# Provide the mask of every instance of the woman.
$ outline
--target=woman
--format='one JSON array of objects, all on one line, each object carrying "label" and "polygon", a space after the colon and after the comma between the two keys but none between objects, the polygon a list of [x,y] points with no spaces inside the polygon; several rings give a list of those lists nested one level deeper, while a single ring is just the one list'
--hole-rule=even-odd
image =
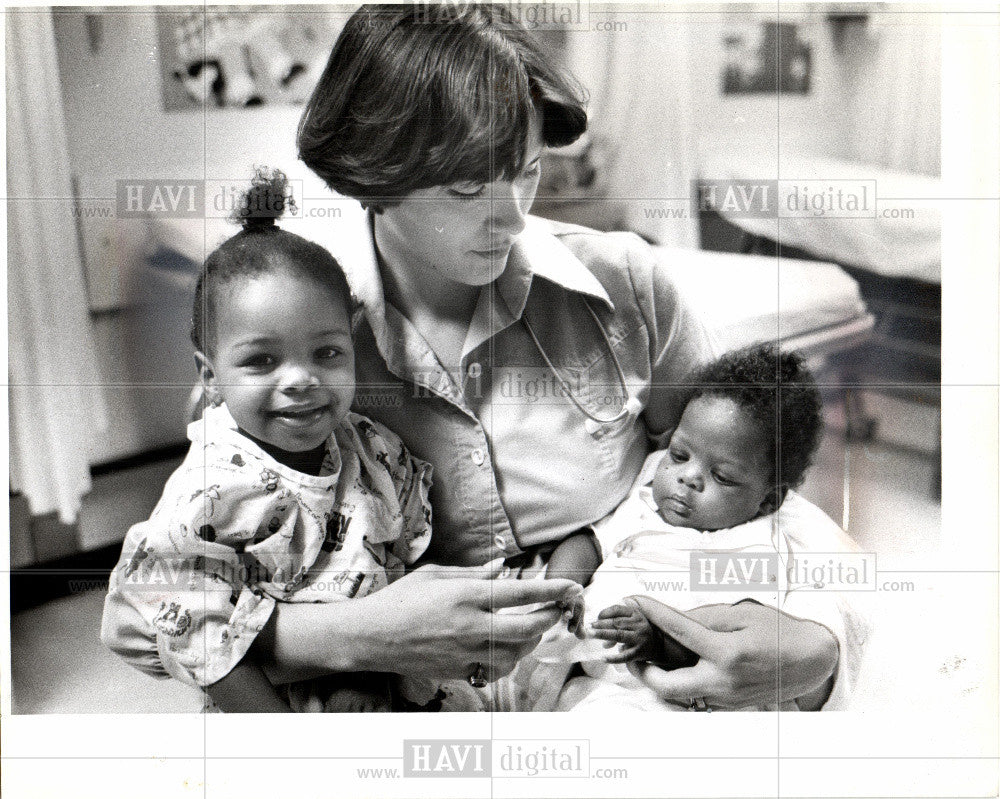
[{"label": "woman", "polygon": [[[536,42],[499,7],[441,7],[436,18],[424,8],[374,6],[356,11],[342,33],[299,126],[299,157],[334,190],[359,200],[369,211],[365,224],[333,245],[366,312],[356,343],[361,410],[395,430],[415,454],[435,465],[434,534],[428,557],[436,563],[475,567],[503,558],[502,576],[535,571],[560,540],[610,511],[626,495],[653,440],[674,426],[678,413],[676,384],[711,351],[709,340],[637,237],[547,225],[527,216],[538,186],[542,149],[576,141],[587,125],[579,90],[547,62]],[[787,695],[822,684],[836,669],[837,638],[821,625],[782,617],[782,651],[758,647],[776,627],[775,611],[759,606],[721,607],[703,612],[705,624],[734,639],[726,653],[707,658],[672,692],[660,682],[655,686],[666,700],[686,702],[706,696],[719,705],[741,705],[774,688],[778,676]],[[527,583],[489,583],[510,602],[508,592]],[[505,673],[512,661],[491,661],[490,676]],[[840,614],[832,607],[823,619],[839,632]],[[686,628],[677,631],[697,647],[704,642]]]}]

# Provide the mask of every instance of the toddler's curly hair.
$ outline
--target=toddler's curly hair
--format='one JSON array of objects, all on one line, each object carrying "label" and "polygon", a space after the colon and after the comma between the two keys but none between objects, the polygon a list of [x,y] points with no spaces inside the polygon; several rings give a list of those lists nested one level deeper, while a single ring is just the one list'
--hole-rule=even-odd
[{"label": "toddler's curly hair", "polygon": [[776,486],[786,489],[795,488],[801,484],[818,446],[822,430],[822,401],[815,380],[802,355],[793,351],[781,352],[775,345],[757,345],[728,353],[698,370],[689,378],[692,386],[688,402],[699,397],[724,397],[732,400],[750,415],[772,444],[769,456],[775,467],[772,476]]},{"label": "toddler's curly hair", "polygon": [[242,226],[242,230],[224,242],[207,257],[196,286],[192,315],[191,338],[196,349],[205,353],[212,347],[216,299],[221,286],[239,279],[250,279],[282,270],[313,281],[342,299],[350,318],[357,308],[341,266],[324,247],[279,227],[276,223],[286,211],[294,214],[297,208],[286,176],[281,170],[258,167],[239,203],[230,216],[230,221]]}]

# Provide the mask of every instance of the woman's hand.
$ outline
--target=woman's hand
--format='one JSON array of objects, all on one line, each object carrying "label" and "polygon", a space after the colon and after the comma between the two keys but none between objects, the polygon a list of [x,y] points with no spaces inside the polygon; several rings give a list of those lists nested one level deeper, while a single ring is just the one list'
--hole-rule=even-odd
[{"label": "woman's hand", "polygon": [[776,704],[817,690],[830,680],[838,662],[839,648],[834,635],[820,624],[794,618],[773,608],[750,601],[731,605],[714,605],[696,609],[684,614],[647,597],[632,597],[652,624],[681,644],[699,655],[699,662],[692,667],[666,671],[650,664],[631,662],[627,668],[665,701],[687,707],[701,698],[709,707],[736,708],[752,705]]},{"label": "woman's hand", "polygon": [[[447,567],[427,565],[369,597],[382,607],[390,630],[389,642],[397,651],[389,657],[393,666],[385,670],[442,678],[468,677],[478,662],[484,666],[491,681],[511,672],[518,660],[537,645],[542,634],[562,617],[562,606],[571,605],[582,592],[582,587],[570,580],[494,580],[503,565],[502,558],[480,567]],[[494,612],[504,608],[513,608],[537,603],[554,603],[524,614]]]},{"label": "woman's hand", "polygon": [[[353,671],[393,672],[434,679],[466,678],[482,663],[491,681],[510,672],[521,657],[536,646],[543,632],[558,621],[563,613],[557,603],[572,603],[583,589],[570,580],[495,580],[502,565],[502,558],[480,567],[423,566],[379,591],[349,602],[321,605],[279,604],[275,611],[276,621],[265,629],[269,636],[257,649],[272,680],[286,682],[330,672]],[[513,608],[537,603],[553,603],[527,613],[494,613],[501,608]]]}]

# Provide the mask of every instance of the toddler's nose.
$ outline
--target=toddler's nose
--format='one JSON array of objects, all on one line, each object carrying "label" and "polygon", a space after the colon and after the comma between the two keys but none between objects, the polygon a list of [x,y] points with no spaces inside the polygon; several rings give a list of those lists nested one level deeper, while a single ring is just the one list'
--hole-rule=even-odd
[{"label": "toddler's nose", "polygon": [[289,365],[285,370],[282,376],[281,387],[282,391],[300,391],[309,389],[319,385],[319,379],[315,373],[311,370],[302,366],[294,365]]}]

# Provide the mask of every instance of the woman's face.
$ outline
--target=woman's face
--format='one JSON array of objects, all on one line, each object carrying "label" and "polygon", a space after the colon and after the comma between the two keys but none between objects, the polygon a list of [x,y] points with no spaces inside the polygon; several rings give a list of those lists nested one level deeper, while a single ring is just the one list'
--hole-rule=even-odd
[{"label": "woman's face", "polygon": [[540,160],[543,148],[540,117],[536,114],[529,129],[522,172],[512,180],[499,180],[485,184],[460,183],[413,191],[396,206],[386,208],[376,219],[376,240],[382,257],[390,264],[429,279],[439,278],[468,286],[482,286],[490,283],[503,272],[513,242],[524,228],[526,216],[535,197],[540,175]]}]

